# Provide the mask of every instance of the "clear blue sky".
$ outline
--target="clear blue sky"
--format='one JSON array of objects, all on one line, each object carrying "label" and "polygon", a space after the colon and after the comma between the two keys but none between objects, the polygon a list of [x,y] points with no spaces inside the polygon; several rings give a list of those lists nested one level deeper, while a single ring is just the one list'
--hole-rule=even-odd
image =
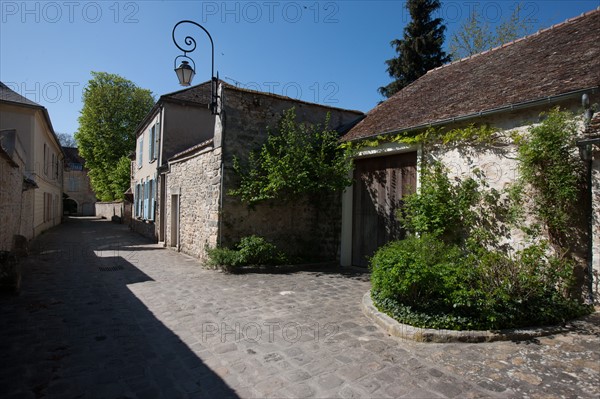
[{"label": "clear blue sky", "polygon": [[[173,71],[173,60],[179,53],[171,38],[172,27],[181,19],[192,19],[202,24],[214,38],[216,68],[222,78],[231,83],[239,82],[247,87],[344,108],[368,111],[381,100],[376,88],[390,82],[383,62],[395,55],[388,42],[402,37],[403,29],[409,18],[402,1],[269,1],[34,1],[29,2],[0,0],[0,80],[30,99],[48,108],[55,130],[59,133],[73,134],[77,129],[83,89],[90,78],[90,71],[103,71],[118,74],[153,92],[156,96],[181,89]],[[546,0],[542,1],[523,1],[523,11],[532,21],[536,29],[547,27],[598,7],[600,0]],[[441,15],[447,26],[447,39],[468,16],[470,8],[477,4],[485,17],[492,23],[509,14],[517,1],[442,1]],[[208,38],[199,29],[193,33],[199,47],[192,55],[197,65],[196,84],[210,78],[210,55]]]}]

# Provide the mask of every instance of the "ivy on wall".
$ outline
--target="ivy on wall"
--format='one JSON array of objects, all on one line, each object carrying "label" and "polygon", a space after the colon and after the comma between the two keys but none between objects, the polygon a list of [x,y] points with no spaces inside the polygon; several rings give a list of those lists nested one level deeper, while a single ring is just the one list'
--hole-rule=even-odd
[{"label": "ivy on wall", "polygon": [[[419,192],[407,197],[399,219],[410,234],[408,239],[391,243],[378,251],[371,260],[372,274],[372,296],[378,307],[399,320],[419,327],[461,329],[504,328],[555,323],[587,313],[591,308],[580,304],[580,297],[568,297],[577,283],[574,278],[575,261],[570,241],[563,239],[565,235],[574,235],[581,230],[576,211],[581,197],[583,166],[575,150],[576,126],[574,116],[557,108],[544,115],[541,123],[528,129],[527,134],[513,135],[513,142],[517,147],[520,178],[502,190],[490,188],[484,173],[474,168],[471,177],[450,179],[444,166],[438,162],[422,163],[421,186]],[[411,143],[420,142],[426,150],[437,144],[471,145],[495,140],[495,131],[488,127],[470,127],[443,132],[430,130],[406,139],[389,136],[375,140]],[[522,230],[524,239],[516,250],[510,243],[515,230]],[[534,221],[526,217],[528,212],[532,213]]]}]

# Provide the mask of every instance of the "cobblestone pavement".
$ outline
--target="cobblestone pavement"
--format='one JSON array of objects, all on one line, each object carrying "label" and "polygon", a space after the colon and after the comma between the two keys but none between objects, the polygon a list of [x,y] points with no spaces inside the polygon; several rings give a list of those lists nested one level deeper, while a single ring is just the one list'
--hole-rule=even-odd
[{"label": "cobblestone pavement", "polygon": [[230,275],[202,268],[196,260],[147,242],[122,226],[99,220],[73,219],[39,237],[23,267],[22,295],[0,298],[0,398],[55,398],[304,397],[383,398],[568,397],[597,398],[600,394],[600,318],[597,313],[571,332],[527,342],[501,342],[486,344],[424,344],[387,337],[360,312],[360,300],[369,287],[368,275],[354,273],[322,272]]}]

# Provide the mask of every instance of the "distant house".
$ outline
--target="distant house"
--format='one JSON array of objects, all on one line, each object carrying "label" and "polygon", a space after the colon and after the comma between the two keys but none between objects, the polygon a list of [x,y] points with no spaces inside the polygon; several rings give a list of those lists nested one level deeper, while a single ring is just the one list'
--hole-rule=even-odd
[{"label": "distant house", "polygon": [[62,147],[65,154],[63,190],[64,195],[63,202],[63,212],[65,215],[84,216],[95,216],[95,210],[96,196],[91,186],[87,168],[85,166],[85,161],[79,154],[77,147]]},{"label": "distant house", "polygon": [[[502,46],[432,70],[369,112],[366,117],[343,137],[344,141],[360,143],[388,134],[419,132],[431,127],[455,128],[471,124],[487,124],[504,130],[507,134],[515,130],[526,131],[530,125],[539,122],[540,113],[557,106],[582,115],[581,106],[582,95],[587,93],[593,105],[600,102],[600,13],[599,9]],[[358,154],[355,164],[355,185],[344,194],[341,257],[342,264],[364,266],[374,250],[389,240],[401,237],[402,233],[395,216],[404,195],[415,190],[418,183],[418,170],[416,166],[423,155],[422,147],[389,143],[374,147],[366,147]],[[466,174],[475,166],[485,171],[493,187],[500,188],[515,179],[517,171],[514,145],[510,145],[500,151],[484,147],[475,148],[467,154],[449,145],[427,155],[440,160],[457,175]],[[596,247],[594,269],[600,271],[600,251]],[[595,189],[598,193],[598,158],[594,162],[596,181]]]},{"label": "distant house", "polygon": [[[275,202],[250,209],[237,198],[227,195],[228,191],[236,186],[238,178],[233,169],[233,158],[246,159],[251,150],[259,148],[266,140],[268,127],[275,128],[285,110],[295,106],[298,122],[324,123],[327,114],[331,114],[330,127],[336,129],[346,129],[362,117],[363,113],[310,103],[282,96],[235,87],[219,81],[219,113],[216,117],[210,114],[210,85],[206,83],[163,96],[138,132],[138,149],[132,167],[135,173],[132,184],[138,217],[154,227],[153,234],[164,245],[203,259],[207,247],[235,244],[242,236],[254,234],[260,235],[274,242],[283,248],[297,251],[310,249],[312,255],[325,259],[336,259],[338,252],[338,239],[341,217],[338,199],[324,199],[325,206],[301,200],[294,204],[279,204]],[[154,139],[158,149],[151,150],[147,137]],[[178,103],[177,113],[172,111],[173,105]],[[151,129],[160,122],[155,134]]]},{"label": "distant house", "polygon": [[61,223],[62,213],[63,160],[64,154],[52,126],[48,112],[44,107],[20,95],[0,81],[0,219],[2,227],[0,231],[0,250],[11,250],[14,236],[19,234],[29,240],[47,229]]}]

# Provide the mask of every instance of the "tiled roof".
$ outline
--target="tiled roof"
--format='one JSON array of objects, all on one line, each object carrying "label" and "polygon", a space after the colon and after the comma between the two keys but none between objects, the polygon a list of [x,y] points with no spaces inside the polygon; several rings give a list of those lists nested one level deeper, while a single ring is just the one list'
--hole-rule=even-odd
[{"label": "tiled roof", "polygon": [[16,104],[20,106],[32,107],[40,110],[43,114],[51,134],[55,140],[59,148],[62,152],[62,147],[55,132],[50,119],[47,109],[43,106],[34,102],[19,94],[14,91],[2,82],[0,82],[0,101],[10,103]]},{"label": "tiled roof", "polygon": [[74,147],[63,147],[63,151],[65,154],[65,164],[72,163],[78,163],[82,165],[86,164],[85,163],[85,160],[81,157],[79,153],[78,148]]},{"label": "tiled roof", "polygon": [[226,90],[231,90],[239,92],[264,96],[285,100],[293,102],[300,104],[305,104],[317,106],[334,110],[339,110],[343,111],[352,112],[359,116],[364,114],[362,111],[346,109],[317,103],[310,102],[294,98],[273,93],[254,90],[236,86],[227,83],[223,81],[220,81],[220,84],[225,87]]},{"label": "tiled roof", "polygon": [[2,82],[0,82],[0,100],[10,102],[17,103],[25,105],[39,107],[41,108],[42,106],[30,100],[14,91]]},{"label": "tiled roof", "polygon": [[162,95],[159,100],[171,100],[189,102],[200,104],[205,104],[207,105],[211,103],[211,87],[210,85],[211,81],[207,81],[198,85],[192,86],[188,88],[174,92]]},{"label": "tiled roof", "polygon": [[584,89],[600,87],[600,8],[575,18],[502,46],[440,67],[429,72],[369,112],[366,117],[344,136],[343,140],[354,140],[379,134],[403,131],[512,105],[538,100]]},{"label": "tiled roof", "polygon": [[[176,100],[190,102],[194,102],[200,104],[211,104],[211,90],[210,81],[208,81],[198,85],[190,87],[186,89],[160,96],[160,100]],[[217,83],[222,86],[226,90],[238,91],[244,93],[260,95],[292,101],[298,103],[309,104],[323,107],[331,109],[335,109],[353,112],[359,115],[363,115],[363,112],[355,110],[348,110],[321,104],[309,102],[285,96],[267,92],[258,91],[232,85],[220,79]]]}]

